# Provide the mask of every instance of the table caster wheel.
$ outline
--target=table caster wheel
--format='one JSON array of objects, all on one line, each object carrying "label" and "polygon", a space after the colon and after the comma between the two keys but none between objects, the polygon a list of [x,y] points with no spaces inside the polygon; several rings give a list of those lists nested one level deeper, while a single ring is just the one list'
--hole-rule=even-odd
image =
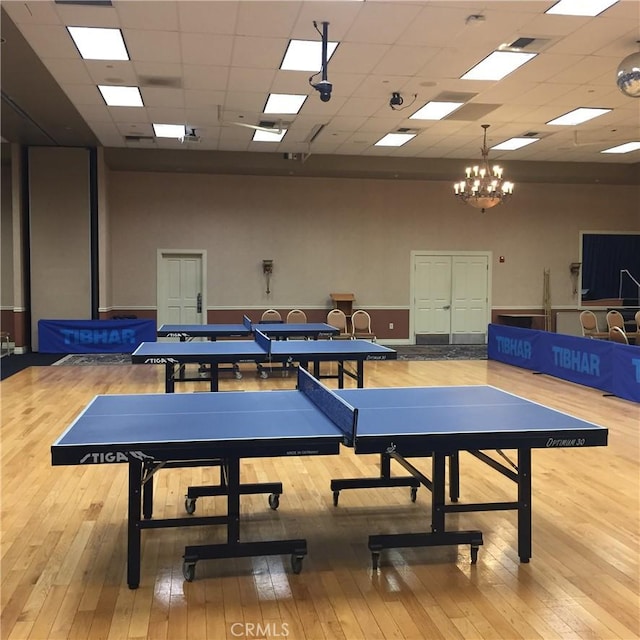
[{"label": "table caster wheel", "polygon": [[270,494],[268,500],[269,505],[272,510],[277,510],[277,509],[279,505],[279,494]]},{"label": "table caster wheel", "polygon": [[338,505],[339,498],[340,492],[338,491],[334,491],[333,494],[333,505],[336,506]]},{"label": "table caster wheel", "polygon": [[412,502],[416,502],[417,496],[418,487],[411,487],[410,495],[411,501]]},{"label": "table caster wheel", "polygon": [[183,576],[187,582],[192,582],[195,577],[195,562],[183,562]]},{"label": "table caster wheel", "polygon": [[300,574],[302,568],[303,556],[299,556],[294,554],[292,554],[291,558],[291,562],[292,570],[294,574]]},{"label": "table caster wheel", "polygon": [[240,380],[242,379],[243,375],[240,371],[235,371],[234,373],[235,379]]},{"label": "table caster wheel", "polygon": [[268,373],[265,371],[260,371],[259,373],[259,377],[262,379],[267,379],[268,377]]},{"label": "table caster wheel", "polygon": [[187,497],[186,499],[185,497],[185,510],[188,514],[193,515],[191,514],[195,513],[196,507],[196,499]]}]

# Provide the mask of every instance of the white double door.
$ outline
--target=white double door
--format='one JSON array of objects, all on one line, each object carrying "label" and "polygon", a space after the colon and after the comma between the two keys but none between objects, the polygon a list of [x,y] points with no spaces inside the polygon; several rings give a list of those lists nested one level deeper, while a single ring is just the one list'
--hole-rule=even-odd
[{"label": "white double door", "polygon": [[412,315],[413,334],[416,338],[416,342],[462,344],[486,344],[487,329],[490,318],[490,252],[413,252],[412,293],[413,302]]}]

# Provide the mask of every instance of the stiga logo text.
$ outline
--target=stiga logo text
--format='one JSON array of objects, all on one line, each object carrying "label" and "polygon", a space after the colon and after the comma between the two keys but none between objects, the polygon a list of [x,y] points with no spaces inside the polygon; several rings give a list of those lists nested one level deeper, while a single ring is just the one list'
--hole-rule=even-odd
[{"label": "stiga logo text", "polygon": [[175,359],[171,358],[157,357],[147,358],[144,361],[145,364],[176,364],[179,362]]},{"label": "stiga logo text", "polygon": [[79,464],[105,464],[129,462],[130,458],[141,460],[153,460],[154,458],[140,451],[131,451],[126,453],[122,452],[98,452],[88,453],[80,459]]}]

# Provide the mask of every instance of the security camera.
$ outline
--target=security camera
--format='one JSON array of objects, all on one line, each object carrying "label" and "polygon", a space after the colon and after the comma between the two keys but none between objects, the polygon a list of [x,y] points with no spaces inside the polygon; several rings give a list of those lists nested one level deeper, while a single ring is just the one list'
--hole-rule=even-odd
[{"label": "security camera", "polygon": [[392,108],[396,106],[401,106],[403,103],[403,99],[400,93],[398,92],[393,92],[390,100],[389,105]]},{"label": "security camera", "polygon": [[331,97],[332,85],[329,81],[323,80],[311,86],[315,89],[320,92],[320,97],[321,101],[325,102],[329,101]]}]

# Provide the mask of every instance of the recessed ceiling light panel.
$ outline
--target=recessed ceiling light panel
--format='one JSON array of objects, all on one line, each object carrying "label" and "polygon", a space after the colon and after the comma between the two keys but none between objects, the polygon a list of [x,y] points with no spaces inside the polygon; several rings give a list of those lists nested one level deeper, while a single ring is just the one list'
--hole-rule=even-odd
[{"label": "recessed ceiling light panel", "polygon": [[154,122],[153,126],[155,137],[172,138],[182,140],[186,134],[186,128],[184,125],[168,124],[155,124]]},{"label": "recessed ceiling light panel", "polygon": [[284,137],[288,129],[283,129],[278,131],[270,132],[262,130],[255,130],[252,140],[260,142],[280,142]]},{"label": "recessed ceiling light panel", "polygon": [[479,63],[462,76],[461,79],[470,80],[491,80],[495,81],[499,80],[534,58],[538,54],[532,53],[505,51],[494,51]]},{"label": "recessed ceiling light panel", "polygon": [[459,102],[447,102],[431,101],[426,104],[420,109],[410,116],[410,119],[438,120],[442,119],[463,105],[465,103]]},{"label": "recessed ceiling light panel", "polygon": [[83,59],[104,60],[129,60],[128,54],[121,31],[115,28],[78,27],[68,26],[68,31]]},{"label": "recessed ceiling light panel", "polygon": [[296,114],[299,112],[308,96],[304,95],[290,94],[270,94],[267,100],[263,113],[268,114]]},{"label": "recessed ceiling light panel", "polygon": [[[295,40],[291,40],[288,46],[280,68],[282,70],[304,71],[317,72],[321,71],[322,63],[322,43],[317,41]],[[338,42],[327,42],[327,63],[338,46]]]},{"label": "recessed ceiling light panel", "polygon": [[570,126],[580,124],[611,111],[611,109],[595,108],[578,108],[550,121],[545,124],[550,125]]},{"label": "recessed ceiling light panel", "polygon": [[610,7],[618,2],[618,0],[560,0],[544,13],[548,14],[593,17],[598,15]]},{"label": "recessed ceiling light panel", "polygon": [[416,134],[412,133],[389,133],[382,138],[376,142],[374,146],[381,146],[398,147],[403,145],[415,137]]},{"label": "recessed ceiling light panel", "polygon": [[97,85],[107,105],[111,107],[121,106],[124,107],[144,107],[140,91],[138,87],[117,86],[105,85]]},{"label": "recessed ceiling light panel", "polygon": [[539,138],[531,137],[514,137],[496,145],[490,148],[493,150],[516,150],[526,146],[539,140]]},{"label": "recessed ceiling light panel", "polygon": [[634,151],[640,150],[640,141],[635,141],[626,143],[601,151],[601,153],[621,154],[628,153]]}]

